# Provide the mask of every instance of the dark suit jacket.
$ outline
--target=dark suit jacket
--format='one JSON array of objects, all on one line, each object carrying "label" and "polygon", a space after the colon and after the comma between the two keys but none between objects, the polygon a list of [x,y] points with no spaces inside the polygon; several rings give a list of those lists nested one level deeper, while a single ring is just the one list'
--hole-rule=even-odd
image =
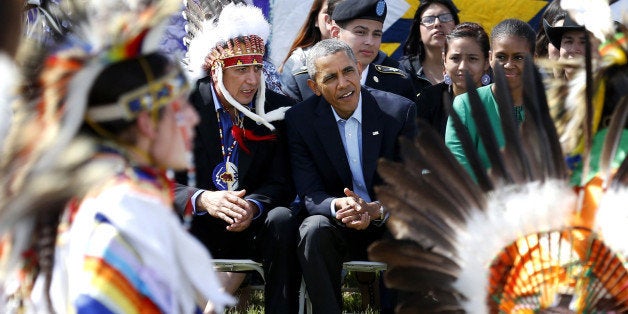
[{"label": "dark suit jacket", "polygon": [[418,56],[411,56],[413,57],[404,56],[399,60],[400,67],[403,71],[409,74],[412,80],[416,95],[418,95],[426,88],[432,85],[430,81],[423,77],[422,76],[422,65],[420,64]]},{"label": "dark suit jacket", "polygon": [[[255,199],[264,205],[264,215],[271,209],[278,206],[288,206],[294,198],[294,188],[291,181],[284,121],[276,121],[272,123],[276,128],[277,139],[265,141],[247,141],[246,146],[251,150],[249,155],[238,146],[239,153],[238,164],[239,185],[238,189],[246,189],[247,193],[246,197]],[[196,136],[194,142],[194,156],[196,187],[178,185],[175,190],[175,206],[180,214],[188,206],[192,195],[199,189],[214,191],[216,189],[212,181],[212,173],[215,166],[223,161],[219,131],[219,127],[210,86],[212,84],[210,77],[205,77],[197,82],[195,91],[190,95],[190,101],[196,109],[200,117],[200,122],[196,128]],[[267,89],[265,107],[266,112],[285,106],[290,106],[294,103],[291,98],[276,93]],[[267,128],[245,117],[244,127],[258,135],[264,135],[273,133]],[[184,185],[188,182],[186,173],[178,173],[177,182]]]},{"label": "dark suit jacket", "polygon": [[[296,105],[286,113],[286,122],[294,182],[303,207],[311,215],[318,214],[330,217],[331,200],[338,197],[344,197],[343,188],[347,187],[352,189],[352,177],[349,165],[331,106],[322,96],[316,96]],[[416,130],[416,108],[414,102],[395,94],[372,89],[362,88],[362,162],[364,178],[371,198],[375,199],[373,186],[382,182],[376,173],[378,159],[382,157],[396,160],[398,152],[397,138],[401,135],[412,137]]]},{"label": "dark suit jacket", "polygon": [[449,115],[443,102],[445,94],[449,94],[449,105],[451,105],[454,97],[452,92],[450,86],[443,82],[438,84],[427,87],[423,91],[419,96],[417,102],[417,111],[418,117],[424,120],[436,130],[444,140],[447,121]]},{"label": "dark suit jacket", "polygon": [[393,93],[399,95],[403,96],[413,101],[416,101],[417,95],[410,75],[401,69],[399,62],[389,57],[384,53],[380,51],[377,58],[369,65],[367,78],[365,84],[368,87]]}]

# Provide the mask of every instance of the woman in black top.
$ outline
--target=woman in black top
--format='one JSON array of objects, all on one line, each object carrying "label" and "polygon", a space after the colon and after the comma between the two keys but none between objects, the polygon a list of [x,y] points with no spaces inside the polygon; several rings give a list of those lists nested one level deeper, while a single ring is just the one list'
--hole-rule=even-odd
[{"label": "woman in black top", "polygon": [[442,54],[442,50],[446,40],[446,37],[459,22],[458,10],[451,0],[423,0],[417,9],[406,41],[403,48],[404,55],[399,61],[402,70],[411,75],[416,94],[420,93],[424,88],[443,81]]}]

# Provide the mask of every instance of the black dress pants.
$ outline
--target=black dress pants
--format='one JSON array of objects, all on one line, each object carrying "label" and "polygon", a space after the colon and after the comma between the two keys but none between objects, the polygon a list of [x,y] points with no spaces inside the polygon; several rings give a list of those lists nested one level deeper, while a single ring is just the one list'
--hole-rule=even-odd
[{"label": "black dress pants", "polygon": [[214,258],[245,259],[251,259],[262,262],[265,275],[265,282],[264,301],[265,313],[298,313],[298,300],[301,274],[296,252],[297,232],[300,222],[290,209],[285,207],[276,207],[269,211],[264,219],[260,218],[256,220],[245,230],[241,232],[234,232],[226,231],[227,224],[223,221],[207,215],[194,216],[190,232],[206,246]]},{"label": "black dress pants", "polygon": [[308,295],[312,303],[313,313],[341,313],[342,309],[341,279],[342,266],[345,261],[354,260],[368,260],[367,249],[371,243],[381,238],[385,231],[386,227],[376,227],[372,225],[365,230],[355,230],[343,226],[331,218],[320,215],[313,215],[304,219],[299,228],[298,255],[306,284]]}]

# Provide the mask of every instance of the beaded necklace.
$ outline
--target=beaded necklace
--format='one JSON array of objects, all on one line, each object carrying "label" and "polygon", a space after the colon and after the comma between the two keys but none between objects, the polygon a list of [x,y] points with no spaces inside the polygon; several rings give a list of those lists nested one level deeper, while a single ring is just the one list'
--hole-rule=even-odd
[{"label": "beaded necklace", "polygon": [[[237,165],[239,152],[237,150],[238,145],[242,145],[234,133],[234,129],[241,127],[243,120],[241,114],[236,112],[235,118],[229,115],[229,121],[224,115],[228,114],[223,107],[224,112],[222,114],[220,110],[216,111],[219,128],[219,132],[223,161],[215,166],[212,175],[213,182],[217,189],[222,190],[236,190],[238,186],[238,172]],[[234,139],[227,148],[228,137],[224,133],[229,126],[229,122],[231,122],[231,135]],[[224,124],[221,120],[221,114],[224,120]]]},{"label": "beaded necklace", "polygon": [[514,106],[512,112],[516,122],[522,123],[523,122],[525,118],[524,111],[524,107],[522,106]]},{"label": "beaded necklace", "polygon": [[[219,135],[221,146],[221,152],[223,157],[223,161],[228,161],[231,156],[237,145],[237,141],[234,137],[232,142],[227,149],[226,151],[225,149],[226,145],[225,140],[226,142],[226,139],[223,133],[223,130],[221,122],[220,115],[219,111],[216,111],[217,119],[217,120],[219,124]],[[236,116],[236,120],[234,124],[241,126],[243,120],[239,113]]]}]

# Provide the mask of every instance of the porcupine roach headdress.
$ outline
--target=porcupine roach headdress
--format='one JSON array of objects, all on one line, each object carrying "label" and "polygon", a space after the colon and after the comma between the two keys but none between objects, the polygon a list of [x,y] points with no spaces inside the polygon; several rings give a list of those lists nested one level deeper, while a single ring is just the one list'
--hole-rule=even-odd
[{"label": "porcupine roach headdress", "polygon": [[[188,34],[183,42],[188,46],[187,65],[194,78],[199,78],[215,72],[217,79],[217,85],[230,104],[247,117],[274,130],[274,126],[270,122],[283,119],[285,111],[290,107],[282,107],[266,113],[264,108],[265,96],[265,78],[261,78],[255,106],[255,113],[249,110],[235,100],[224,87],[222,77],[223,70],[230,67],[242,65],[262,65],[265,51],[265,45],[270,33],[270,27],[259,8],[236,1],[225,6],[222,1],[210,0],[187,0],[184,12],[187,21],[186,29]],[[260,70],[260,75],[264,74]]]},{"label": "porcupine roach headdress", "polygon": [[[98,163],[90,159],[96,147],[90,140],[76,135],[85,120],[88,94],[95,79],[107,65],[149,52],[158,35],[151,31],[164,16],[177,12],[178,1],[91,1],[60,1],[66,14],[60,15],[66,26],[71,25],[71,32],[66,35],[59,47],[40,46],[36,43],[30,43],[33,60],[23,60],[29,73],[24,73],[23,91],[17,104],[12,128],[6,141],[0,164],[0,232],[3,236],[0,273],[0,290],[4,293],[0,307],[8,312],[29,306],[34,281],[48,286],[57,224],[61,211],[71,198],[80,197],[91,187],[114,171],[113,165]],[[129,104],[122,111],[132,114],[135,108]],[[43,295],[41,304],[50,304],[47,296]],[[102,117],[90,115],[90,119],[100,122]],[[36,280],[40,275],[48,279]],[[44,287],[36,291],[48,291]]]},{"label": "porcupine roach headdress", "polygon": [[[555,127],[550,115],[541,78],[530,59],[526,61],[524,76],[527,88],[524,101],[526,119],[519,127],[512,117],[512,104],[501,67],[496,68],[497,99],[506,143],[505,148],[499,148],[476,91],[469,90],[472,114],[491,162],[491,170],[484,170],[465,129],[455,115],[451,115],[478,181],[472,180],[434,132],[426,126],[414,141],[402,141],[403,163],[382,161],[378,169],[387,184],[376,188],[377,196],[392,213],[388,225],[396,240],[380,241],[369,248],[370,259],[389,263],[384,277],[386,285],[404,291],[405,296],[396,311],[402,313],[544,313],[624,313],[628,311],[628,274],[625,264],[628,251],[628,213],[625,205],[628,200],[628,162],[624,157],[628,148],[622,136],[628,111],[628,103],[625,93],[627,70],[625,32],[607,32],[600,50],[604,60],[610,52],[614,61],[609,61],[586,84],[599,84],[599,80],[606,80],[607,85],[624,86],[613,94],[606,90],[605,101],[615,100],[609,129],[597,131],[607,135],[598,146],[594,145],[588,152],[592,165],[599,156],[599,172],[587,163],[582,172],[571,172],[567,167]],[[575,187],[570,181],[578,182],[588,172],[597,175],[582,187]],[[582,103],[590,112],[592,94],[580,96],[590,101]],[[613,166],[612,159],[620,159],[621,166]],[[592,128],[587,128],[588,136],[593,137]],[[582,93],[588,85],[579,89]]]}]

